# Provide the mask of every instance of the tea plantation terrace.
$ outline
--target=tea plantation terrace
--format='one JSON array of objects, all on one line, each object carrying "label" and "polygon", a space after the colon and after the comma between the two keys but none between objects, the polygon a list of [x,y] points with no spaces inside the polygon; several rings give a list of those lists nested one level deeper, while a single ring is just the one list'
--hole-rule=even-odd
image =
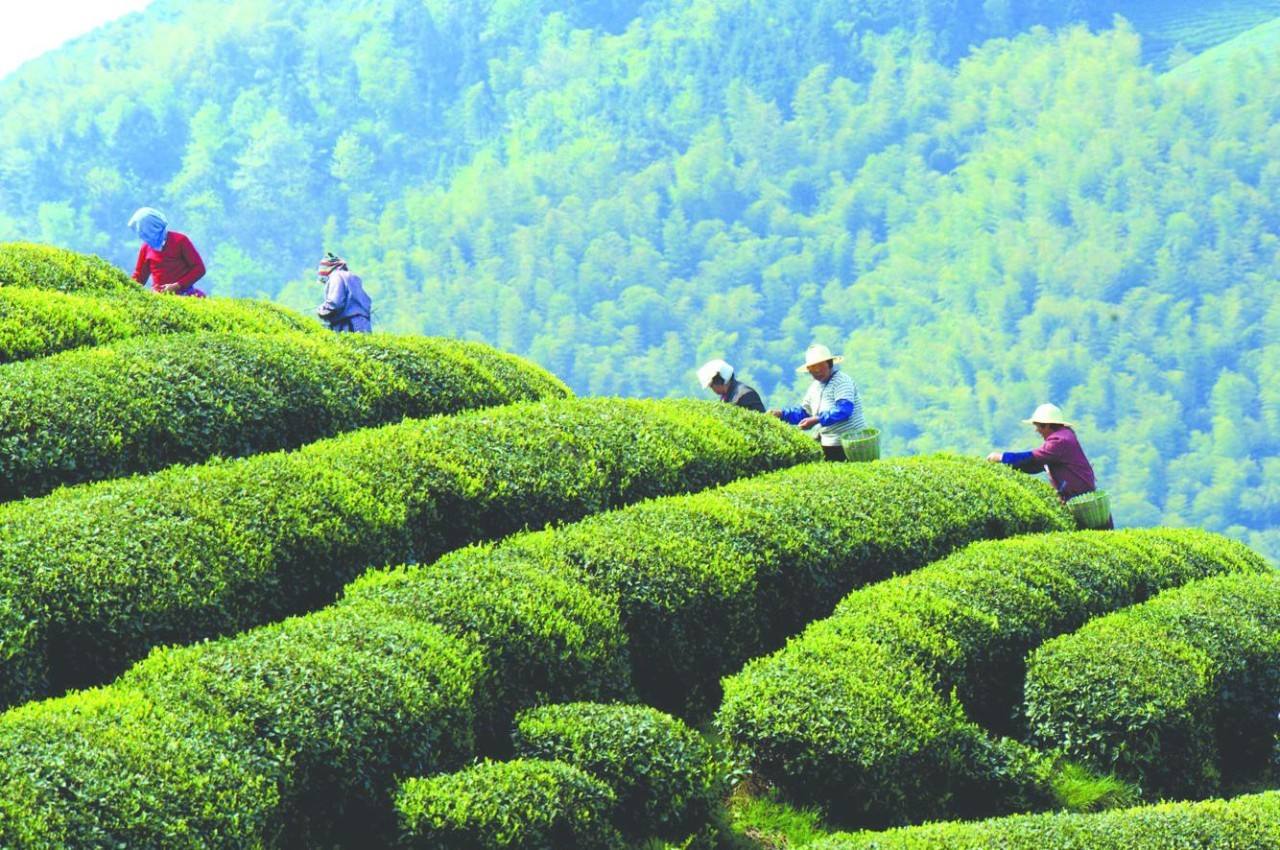
[{"label": "tea plantation terrace", "polygon": [[[705,735],[713,717],[735,760],[789,802],[821,805],[829,824],[858,828],[1014,813],[1014,817],[829,835],[812,848],[1113,848],[1197,846],[1280,850],[1276,787],[1280,786],[1280,579],[1262,558],[1239,544],[1195,530],[1073,532],[1073,519],[1043,482],[977,460],[945,456],[822,465],[814,442],[770,418],[711,402],[577,399],[549,372],[478,343],[403,337],[338,338],[315,333],[310,320],[268,305],[149,296],[102,260],[33,244],[0,247],[0,472],[0,631],[0,848],[197,847],[665,848],[708,844],[724,833],[725,752]],[[1114,771],[1145,799],[1239,794],[1228,802],[1191,800],[1092,814],[1056,813],[1069,775]]]},{"label": "tea plantation terrace", "polygon": [[[228,847],[274,845],[284,836],[329,835],[356,828],[366,839],[376,824],[394,835],[391,792],[397,778],[459,769],[477,755],[503,753],[500,735],[520,708],[557,701],[624,697],[691,708],[714,699],[717,678],[754,654],[766,651],[843,589],[921,564],[982,536],[1066,528],[1070,520],[1051,492],[1039,482],[975,460],[936,458],[866,465],[806,465],[700,494],[649,502],[564,527],[450,554],[435,564],[369,574],[349,588],[339,605],[231,637],[183,648],[157,650],[109,687],[24,706],[0,716],[0,840],[51,830],[48,846],[78,847],[110,842],[159,847],[168,834]],[[639,439],[688,459],[705,457],[718,442],[728,448],[761,445],[760,436],[742,433],[748,422],[785,436],[794,433],[772,420],[717,404],[612,403],[591,413],[618,410],[633,432],[647,406],[660,424]],[[795,523],[814,507],[805,483],[817,484],[832,523]],[[725,428],[676,430],[696,409],[727,423]],[[538,458],[542,469],[572,444],[547,442]],[[689,533],[716,518],[725,529],[723,540]],[[566,437],[588,419],[578,414],[556,423]],[[548,404],[552,412],[591,402]]]}]

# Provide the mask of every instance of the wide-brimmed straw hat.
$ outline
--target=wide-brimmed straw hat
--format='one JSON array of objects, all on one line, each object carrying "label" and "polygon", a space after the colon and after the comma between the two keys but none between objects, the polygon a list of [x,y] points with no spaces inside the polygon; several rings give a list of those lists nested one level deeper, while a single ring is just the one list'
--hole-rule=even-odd
[{"label": "wide-brimmed straw hat", "polygon": [[1055,424],[1073,428],[1075,427],[1067,420],[1058,406],[1051,403],[1045,403],[1037,407],[1029,419],[1022,420],[1027,424]]},{"label": "wide-brimmed straw hat", "polygon": [[827,361],[831,361],[834,363],[839,363],[843,361],[843,357],[833,355],[829,348],[825,345],[821,344],[814,344],[809,347],[805,354],[805,363],[795,370],[799,373],[806,372],[810,366]]},{"label": "wide-brimmed straw hat", "polygon": [[702,365],[697,372],[699,382],[705,388],[709,388],[714,379],[718,376],[724,381],[729,381],[734,373],[733,367],[722,359],[714,359]]}]

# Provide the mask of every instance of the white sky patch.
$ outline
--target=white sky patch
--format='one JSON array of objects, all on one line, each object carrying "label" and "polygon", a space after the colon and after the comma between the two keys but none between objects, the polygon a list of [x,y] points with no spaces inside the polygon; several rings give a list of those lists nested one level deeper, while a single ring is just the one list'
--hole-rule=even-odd
[{"label": "white sky patch", "polygon": [[55,48],[67,41],[128,13],[145,8],[152,0],[0,0],[0,79],[23,63]]}]

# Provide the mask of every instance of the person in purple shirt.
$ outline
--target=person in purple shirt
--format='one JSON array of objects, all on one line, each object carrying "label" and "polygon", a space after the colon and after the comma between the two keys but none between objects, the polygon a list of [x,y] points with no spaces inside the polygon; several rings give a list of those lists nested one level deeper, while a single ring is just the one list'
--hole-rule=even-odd
[{"label": "person in purple shirt", "polygon": [[[1055,404],[1047,403],[1039,406],[1026,422],[1033,425],[1044,441],[1040,447],[1029,451],[993,452],[987,456],[987,461],[1003,463],[1030,474],[1047,471],[1051,483],[1063,503],[1072,498],[1096,490],[1095,474],[1079,442],[1072,425],[1065,418],[1061,410]],[[1108,519],[1107,528],[1113,527],[1113,522]]]}]

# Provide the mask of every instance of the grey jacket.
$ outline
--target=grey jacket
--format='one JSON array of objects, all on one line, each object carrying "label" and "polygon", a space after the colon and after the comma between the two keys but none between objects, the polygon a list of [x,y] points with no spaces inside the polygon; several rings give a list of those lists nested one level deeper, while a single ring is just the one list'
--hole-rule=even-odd
[{"label": "grey jacket", "polygon": [[364,289],[360,278],[348,270],[338,269],[329,274],[324,301],[316,310],[317,315],[336,331],[359,331],[368,332],[371,328],[371,301]]}]

